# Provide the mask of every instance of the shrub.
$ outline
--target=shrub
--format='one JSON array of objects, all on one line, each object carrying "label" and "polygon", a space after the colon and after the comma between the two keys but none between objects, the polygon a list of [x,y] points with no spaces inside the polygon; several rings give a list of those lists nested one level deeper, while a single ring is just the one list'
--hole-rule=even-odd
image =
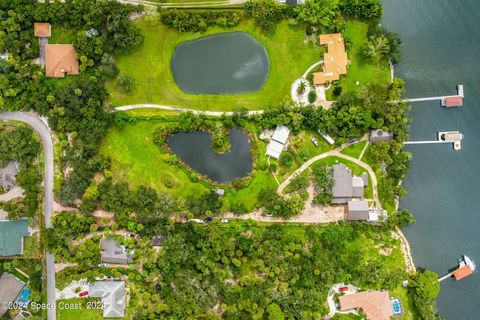
[{"label": "shrub", "polygon": [[306,29],[306,33],[309,37],[310,36],[313,34],[313,29],[311,25],[307,25]]},{"label": "shrub", "polygon": [[237,11],[231,10],[180,10],[170,9],[162,12],[161,17],[161,22],[171,28],[177,29],[181,32],[204,32],[210,27],[216,26],[225,27],[232,27],[238,25],[242,17],[241,13]]},{"label": "shrub", "polygon": [[288,151],[283,153],[282,154],[279,159],[279,163],[283,166],[288,167],[293,163],[294,157],[292,153]]},{"label": "shrub", "polygon": [[129,94],[130,93],[134,90],[136,85],[135,81],[131,76],[124,74],[123,74],[119,76],[118,81],[118,85],[121,90],[125,93]]},{"label": "shrub", "polygon": [[161,179],[162,183],[168,188],[170,188],[174,187],[175,183],[174,179],[169,175],[163,175]]},{"label": "shrub", "polygon": [[342,87],[338,85],[336,86],[335,86],[333,90],[333,94],[336,96],[339,96],[340,95],[342,91]]},{"label": "shrub", "polygon": [[315,91],[313,90],[311,91],[310,91],[308,95],[308,99],[309,103],[313,104],[316,100],[317,99],[317,95]]}]

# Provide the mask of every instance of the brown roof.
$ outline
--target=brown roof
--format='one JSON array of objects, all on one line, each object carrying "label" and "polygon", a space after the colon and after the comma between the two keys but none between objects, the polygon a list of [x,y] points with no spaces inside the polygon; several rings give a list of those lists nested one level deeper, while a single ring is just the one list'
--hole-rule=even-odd
[{"label": "brown roof", "polygon": [[455,107],[462,106],[463,104],[463,99],[461,96],[458,96],[454,97],[448,97],[444,99],[444,105],[447,107]]},{"label": "brown roof", "polygon": [[362,309],[366,316],[367,320],[389,320],[393,315],[393,310],[388,291],[366,291],[342,296],[339,297],[340,305],[340,309],[343,311],[357,308]]},{"label": "brown roof", "polygon": [[456,280],[460,280],[472,274],[473,272],[471,268],[468,264],[467,264],[463,266],[454,271],[453,274]]},{"label": "brown roof", "polygon": [[50,37],[51,35],[51,25],[48,23],[34,23],[34,35],[37,37]]},{"label": "brown roof", "polygon": [[321,72],[314,73],[314,84],[322,84],[339,79],[341,75],[347,74],[347,67],[348,61],[343,38],[341,33],[335,33],[333,34],[326,34],[320,35],[320,45],[327,45],[328,50],[324,55],[323,71]]},{"label": "brown roof", "polygon": [[63,78],[66,73],[72,75],[79,75],[79,66],[78,61],[76,55],[76,51],[72,44],[46,44],[46,59],[45,68],[47,77]]}]

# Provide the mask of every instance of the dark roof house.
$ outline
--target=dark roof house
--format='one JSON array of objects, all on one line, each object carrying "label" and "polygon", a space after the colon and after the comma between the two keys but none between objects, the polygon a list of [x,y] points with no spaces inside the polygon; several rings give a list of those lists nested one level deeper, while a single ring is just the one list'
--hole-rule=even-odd
[{"label": "dark roof house", "polygon": [[14,302],[20,294],[24,288],[25,284],[17,278],[8,272],[3,272],[0,277],[0,317],[6,314],[9,309],[7,304]]},{"label": "dark roof house", "polygon": [[152,246],[162,246],[164,243],[166,239],[166,237],[162,235],[163,236],[156,236],[152,238],[151,243]]},{"label": "dark roof house", "polygon": [[104,238],[101,243],[101,258],[102,262],[106,263],[117,264],[127,264],[132,262],[132,257],[126,253],[126,251],[115,239],[111,238]]},{"label": "dark roof house", "polygon": [[353,176],[351,170],[346,167],[342,164],[337,164],[333,166],[333,176],[334,184],[332,188],[333,198],[332,203],[337,204],[346,204],[350,200],[354,198],[363,198],[364,188],[365,185],[364,180],[362,177]]},{"label": "dark roof house", "polygon": [[0,187],[5,191],[7,191],[16,186],[16,175],[17,175],[19,171],[17,162],[13,161],[9,161],[6,166],[2,168],[0,168]]},{"label": "dark roof house", "polygon": [[347,219],[353,221],[361,220],[362,221],[368,221],[370,217],[369,214],[369,206],[367,201],[365,200],[350,200],[348,203],[348,208]]},{"label": "dark roof house", "polygon": [[125,285],[125,281],[96,281],[89,284],[89,297],[102,298],[103,308],[103,318],[123,318],[125,315],[126,304]]}]

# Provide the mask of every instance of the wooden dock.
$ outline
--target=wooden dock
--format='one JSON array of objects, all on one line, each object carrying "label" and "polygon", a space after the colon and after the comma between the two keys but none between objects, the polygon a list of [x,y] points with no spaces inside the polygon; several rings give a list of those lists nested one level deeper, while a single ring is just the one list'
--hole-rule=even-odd
[{"label": "wooden dock", "polygon": [[450,272],[446,274],[441,277],[438,278],[438,282],[441,282],[453,276],[454,272],[453,270],[452,272]]},{"label": "wooden dock", "polygon": [[447,141],[432,140],[428,140],[426,141],[410,141],[404,142],[405,145],[409,145],[424,144],[440,144],[451,143],[453,142]]},{"label": "wooden dock", "polygon": [[459,97],[464,98],[464,92],[463,85],[457,85],[457,95],[438,96],[430,97],[413,98],[409,98],[401,100],[403,102],[407,102],[405,103],[412,102],[432,101],[434,101],[439,100],[442,104],[443,106],[445,99],[451,98],[455,98]]}]

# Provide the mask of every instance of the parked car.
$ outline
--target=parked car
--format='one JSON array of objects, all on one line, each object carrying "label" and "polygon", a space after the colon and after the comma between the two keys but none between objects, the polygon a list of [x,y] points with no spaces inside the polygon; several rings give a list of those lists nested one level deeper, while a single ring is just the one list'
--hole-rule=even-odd
[{"label": "parked car", "polygon": [[339,290],[339,292],[344,292],[349,290],[349,288],[347,287],[340,287]]},{"label": "parked car", "polygon": [[213,218],[215,217],[211,216],[206,218],[205,217],[204,222],[211,222],[215,219]]},{"label": "parked car", "polygon": [[224,223],[228,223],[231,221],[228,219],[221,219],[221,222]]},{"label": "parked car", "polygon": [[102,263],[98,264],[98,267],[107,267],[107,264],[105,263]]},{"label": "parked car", "polygon": [[88,296],[88,291],[83,291],[85,292],[80,292],[79,295],[79,297],[83,297]]},{"label": "parked car", "polygon": [[126,232],[124,235],[124,237],[131,237],[131,238],[135,237],[135,234],[130,232]]},{"label": "parked car", "polygon": [[201,219],[199,219],[193,218],[195,219],[191,219],[187,221],[192,222],[200,223],[201,224],[205,222]]},{"label": "parked car", "polygon": [[271,217],[273,216],[273,213],[269,212],[266,214],[266,216]]},{"label": "parked car", "polygon": [[311,140],[315,147],[318,147],[319,145],[318,141],[314,138],[316,137],[311,137]]}]

